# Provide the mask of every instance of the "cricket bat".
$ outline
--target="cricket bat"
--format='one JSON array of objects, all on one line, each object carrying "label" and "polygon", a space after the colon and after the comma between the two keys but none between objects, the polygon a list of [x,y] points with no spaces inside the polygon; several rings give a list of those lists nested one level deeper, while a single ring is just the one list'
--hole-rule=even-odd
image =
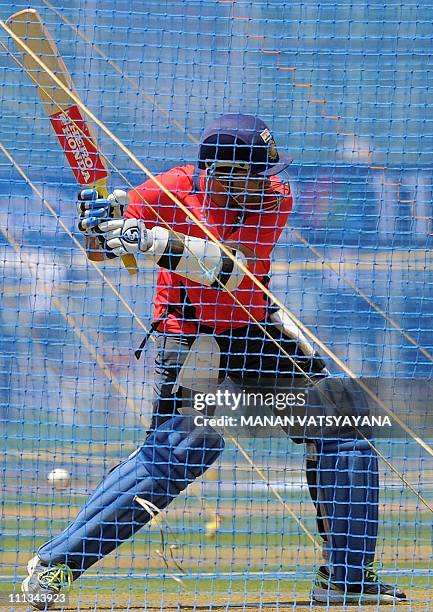
[{"label": "cricket bat", "polygon": [[[80,186],[96,189],[101,197],[107,197],[108,193],[107,184],[108,170],[104,161],[98,150],[97,143],[91,126],[83,116],[79,107],[69,96],[39,65],[31,56],[19,48],[22,58],[22,62],[30,78],[35,84],[40,98],[73,173]],[[25,9],[10,16],[6,22],[9,27],[54,74],[63,84],[77,96],[74,83],[51,35],[35,9]],[[87,257],[94,261],[100,261],[105,258],[97,238],[85,236]],[[122,256],[122,262],[130,274],[135,274],[138,269],[134,255],[127,254]]]}]

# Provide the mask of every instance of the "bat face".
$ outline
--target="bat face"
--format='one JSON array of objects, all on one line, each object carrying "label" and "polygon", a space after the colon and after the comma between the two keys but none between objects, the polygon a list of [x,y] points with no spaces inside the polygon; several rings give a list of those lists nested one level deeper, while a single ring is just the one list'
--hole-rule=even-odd
[{"label": "bat face", "polygon": [[[9,27],[45,65],[65,87],[60,87],[45,69],[44,71],[31,54],[21,50],[23,64],[29,76],[37,87],[38,94],[66,156],[69,165],[80,186],[94,186],[102,197],[107,197],[107,182],[108,172],[102,157],[98,151],[96,141],[89,123],[85,121],[76,100],[72,98],[69,92],[76,94],[72,79],[51,35],[34,9],[26,9],[10,16],[7,21]],[[98,239],[86,235],[86,246],[88,258],[94,261],[102,261],[105,255],[100,251]],[[138,271],[135,258],[131,255],[122,255],[122,261],[130,274],[134,274]]]},{"label": "bat face", "polygon": [[53,114],[49,117],[52,125],[66,156],[70,166],[78,183],[83,186],[92,185],[108,178],[108,172],[99,154],[87,125],[83,118],[80,110],[77,105],[73,105]]},{"label": "bat face", "polygon": [[[90,127],[83,117],[80,109],[65,91],[59,87],[28,53],[23,52],[22,60],[30,77],[37,87],[38,94],[50,119],[55,132],[64,151],[68,162],[79,184],[83,186],[89,186],[107,179],[108,172],[98,151],[95,139]],[[72,79],[52,37],[36,11],[32,9],[26,9],[11,16],[7,21],[10,27],[47,66],[70,90],[76,93]]]}]

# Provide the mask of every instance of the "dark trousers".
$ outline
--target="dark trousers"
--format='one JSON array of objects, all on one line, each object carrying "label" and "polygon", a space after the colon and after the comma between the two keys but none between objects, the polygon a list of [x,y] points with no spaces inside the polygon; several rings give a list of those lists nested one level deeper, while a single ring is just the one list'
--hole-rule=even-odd
[{"label": "dark trousers", "polygon": [[[214,336],[220,348],[221,353],[219,373],[219,383],[228,378],[241,385],[246,380],[254,380],[256,384],[277,385],[279,381],[288,382],[296,378],[308,381],[309,377],[318,375],[325,365],[319,358],[305,356],[299,349],[297,343],[287,338],[272,323],[265,322],[261,323],[278,344],[275,344],[258,325],[250,325]],[[164,334],[158,333],[156,337],[157,354],[155,364],[154,402],[151,429],[156,428],[172,415],[178,413],[185,393],[181,387],[173,394],[173,388],[180,370],[196,335]],[[279,344],[290,357],[282,352]]]},{"label": "dark trousers", "polygon": [[[377,533],[378,487],[377,458],[363,440],[343,440],[341,449],[309,453],[307,464],[307,479],[310,495],[316,510],[317,527],[324,543],[324,551],[336,580],[342,583],[356,583],[362,579],[364,566],[373,559]],[[316,382],[324,377],[322,359],[303,355],[295,342],[283,336],[279,330],[270,323],[265,323],[266,329],[284,350],[289,357],[255,324],[215,337],[221,352],[219,372],[219,383],[228,377],[238,385],[245,388],[244,379],[254,379],[256,388],[287,389],[291,381],[305,386],[312,376]],[[185,396],[185,390],[180,387],[173,393],[177,377],[195,337],[191,335],[157,334],[157,345],[155,395],[152,428],[158,427],[173,414],[179,413]],[[321,444],[317,437],[313,443],[307,431],[299,438],[286,431],[295,443],[307,442],[311,448],[319,448]]]}]

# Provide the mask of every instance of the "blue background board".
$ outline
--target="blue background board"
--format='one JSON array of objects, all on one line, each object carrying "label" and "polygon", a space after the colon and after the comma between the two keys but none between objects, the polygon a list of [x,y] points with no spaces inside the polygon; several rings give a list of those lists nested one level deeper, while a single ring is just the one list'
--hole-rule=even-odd
[{"label": "blue background board", "polygon": [[[294,212],[274,254],[275,266],[273,288],[294,312],[359,374],[430,376],[432,364],[344,281],[345,275],[423,346],[432,349],[432,276],[430,250],[432,239],[432,132],[430,33],[433,5],[423,2],[388,3],[312,2],[128,2],[99,1],[70,2],[56,14],[45,3],[34,3],[56,39],[82,99],[153,173],[163,171],[176,164],[194,162],[197,152],[196,140],[206,122],[223,112],[254,112],[270,123],[280,148],[291,152],[295,159],[289,171],[295,198]],[[2,84],[2,142],[43,192],[75,234],[74,182],[31,83],[6,53],[0,55]],[[76,248],[4,157],[0,161],[0,188],[3,220],[24,249],[64,258],[58,269],[71,263]],[[95,294],[104,293],[104,305],[97,303],[99,324],[124,331],[125,351],[131,346],[131,320],[108,291],[98,289],[93,270],[75,261],[74,269],[62,272],[63,282],[87,285]],[[146,178],[109,138],[97,128],[103,151],[131,184],[139,184]],[[141,316],[149,321],[154,277],[150,272],[135,290]],[[121,76],[60,17],[64,17],[120,67]],[[13,286],[22,282],[6,256],[4,283]],[[28,5],[24,2],[0,4],[2,17]],[[321,258],[339,265],[337,273],[324,269]],[[124,179],[112,173],[111,187],[124,185]],[[15,306],[2,312],[8,325],[7,312],[13,316]],[[10,253],[3,234],[4,253]],[[1,39],[13,49],[5,34]]]}]

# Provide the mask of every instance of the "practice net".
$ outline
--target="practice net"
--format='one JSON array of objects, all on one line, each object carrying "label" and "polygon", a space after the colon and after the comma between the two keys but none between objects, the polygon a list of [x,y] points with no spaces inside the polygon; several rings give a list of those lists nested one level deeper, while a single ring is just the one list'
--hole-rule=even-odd
[{"label": "practice net", "polygon": [[[67,4],[45,0],[32,3],[55,41],[82,101],[118,140],[114,141],[103,127],[90,120],[109,171],[108,189],[139,186],[147,177],[128,152],[155,175],[176,166],[197,163],[197,145],[203,127],[223,112],[259,115],[269,126],[280,150],[294,157],[288,171],[295,206],[272,254],[271,292],[306,326],[331,375],[376,381],[386,396],[385,405],[398,414],[406,429],[395,423],[390,435],[379,434],[372,443],[379,456],[379,527],[376,549],[379,578],[407,592],[410,610],[430,610],[431,530],[433,507],[433,431],[429,413],[433,357],[432,194],[432,114],[431,29],[433,5],[425,2],[300,2],[237,0],[182,0],[135,2],[120,0],[70,0]],[[2,275],[0,322],[0,424],[3,439],[1,497],[0,592],[1,610],[27,610],[19,588],[29,560],[43,543],[62,532],[106,474],[144,443],[151,419],[156,347],[150,338],[139,362],[133,354],[150,325],[158,268],[142,255],[138,275],[130,275],[118,262],[93,266],[74,240],[84,243],[77,227],[77,184],[15,44],[5,28],[1,27],[2,126],[0,141],[0,239]],[[322,544],[306,480],[306,446],[267,431],[227,434],[225,451],[209,470],[129,540],[91,568],[74,585],[68,606],[81,610],[311,610],[310,591],[322,559]],[[26,1],[0,2],[0,19],[28,7]],[[313,609],[334,609],[332,602]]]}]

